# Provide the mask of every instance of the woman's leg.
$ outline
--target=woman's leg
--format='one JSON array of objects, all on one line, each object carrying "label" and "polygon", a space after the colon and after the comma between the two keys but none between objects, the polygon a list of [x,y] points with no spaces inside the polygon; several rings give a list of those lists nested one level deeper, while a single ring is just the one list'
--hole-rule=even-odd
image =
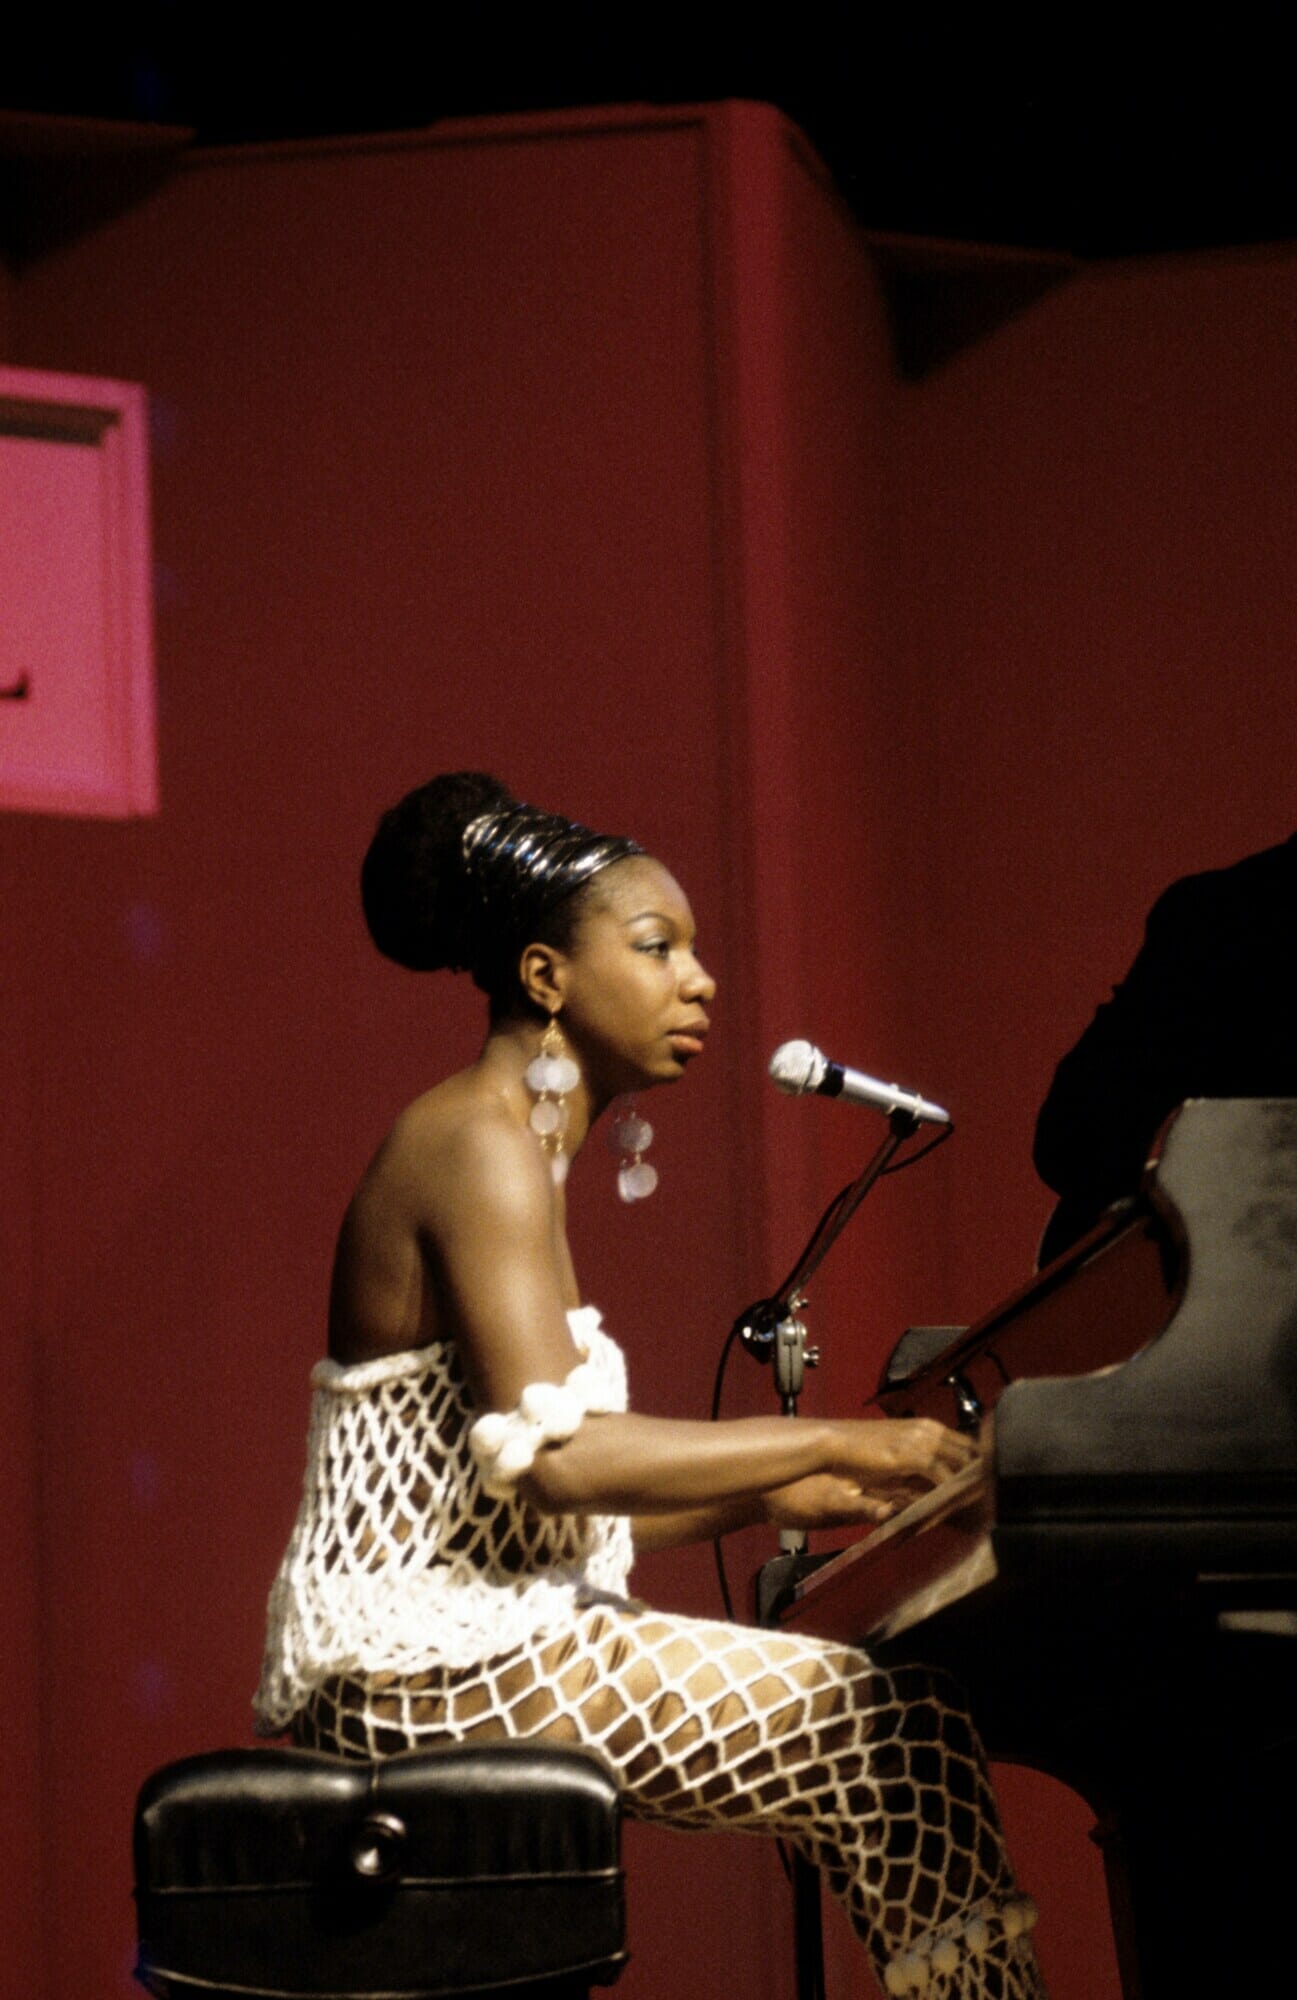
[{"label": "woman's leg", "polygon": [[1026,1932],[1035,1914],[1015,1890],[979,1745],[957,1689],[924,1668],[882,1671],[857,1650],[822,1641],[649,1611],[593,1605],[576,1613],[571,1630],[471,1668],[405,1677],[375,1675],[329,1683],[299,1717],[295,1740],[345,1755],[380,1755],[448,1739],[530,1737],[588,1745],[600,1751],[619,1774],[628,1812],[672,1826],[779,1834],[812,1860],[846,1908],[888,1992],[926,1994],[933,2000],[1015,2000],[1044,1992]]}]

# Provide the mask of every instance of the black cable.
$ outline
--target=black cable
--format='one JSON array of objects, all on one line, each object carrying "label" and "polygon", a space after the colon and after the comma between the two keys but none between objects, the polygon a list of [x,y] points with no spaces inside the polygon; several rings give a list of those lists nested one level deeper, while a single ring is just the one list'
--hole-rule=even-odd
[{"label": "black cable", "polygon": [[773,1295],[776,1299],[785,1300],[791,1298],[795,1283],[800,1273],[811,1260],[821,1241],[830,1228],[847,1199],[854,1191],[856,1184],[854,1180],[838,1191],[827,1206],[816,1225],[811,1236],[788,1275]]},{"label": "black cable", "polygon": [[719,1588],[725,1617],[728,1621],[734,1622],[734,1612],[725,1567],[722,1536],[713,1537],[712,1546]]},{"label": "black cable", "polygon": [[[821,1215],[805,1247],[786,1278],[773,1297],[780,1302],[790,1302],[800,1274],[812,1260],[818,1247],[846,1202],[854,1193],[859,1183],[854,1178],[835,1194]],[[713,1422],[719,1421],[725,1373],[734,1343],[739,1334],[742,1321],[742,1315],[731,1326],[721,1349],[714,1380],[710,1417]],[[881,1170],[879,1178],[893,1174],[916,1164],[953,1136],[954,1124],[949,1123],[920,1149],[897,1159]],[[713,1553],[720,1595],[726,1618],[733,1621],[734,1611],[725,1565],[722,1536],[712,1537]],[[791,1875],[788,1857],[781,1842],[779,1846],[785,1873]]]},{"label": "black cable", "polygon": [[916,1164],[942,1145],[954,1135],[955,1127],[953,1123],[947,1123],[942,1130],[917,1151],[897,1159],[889,1166],[882,1169],[881,1177],[895,1174]]},{"label": "black cable", "polygon": [[717,1421],[719,1416],[724,1375],[730,1351],[739,1332],[740,1321],[736,1320],[730,1329],[722,1348],[715,1377],[710,1415],[710,1421]]},{"label": "black cable", "polygon": [[[711,1422],[719,1421],[724,1376],[729,1356],[738,1335],[740,1323],[737,1319],[731,1327],[723,1344],[715,1374],[710,1417]],[[726,1618],[732,1621],[734,1617],[733,1607],[725,1568],[722,1537],[718,1535],[712,1539],[713,1552],[721,1598]]]},{"label": "black cable", "polygon": [[[784,1282],[773,1296],[781,1302],[790,1301],[800,1274],[811,1261],[820,1243],[849,1197],[853,1195],[859,1183],[854,1178],[835,1194],[820,1217],[804,1249]],[[710,1421],[719,1421],[725,1373],[734,1344],[739,1336],[743,1318],[741,1314],[731,1326],[723,1343],[714,1379]],[[895,1160],[880,1172],[880,1178],[916,1164],[953,1136],[954,1124],[949,1123],[921,1149]],[[725,1565],[722,1535],[712,1537],[713,1554],[721,1600],[726,1619],[733,1622],[734,1612]],[[785,1840],[779,1837],[774,1843],[785,1879],[791,1884],[793,1880],[792,1854]]]}]

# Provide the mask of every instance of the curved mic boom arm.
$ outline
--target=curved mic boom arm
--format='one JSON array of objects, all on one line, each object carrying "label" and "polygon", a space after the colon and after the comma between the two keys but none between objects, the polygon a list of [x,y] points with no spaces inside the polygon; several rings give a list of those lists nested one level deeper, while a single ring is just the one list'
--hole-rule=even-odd
[{"label": "curved mic boom arm", "polygon": [[840,1191],[817,1224],[792,1271],[772,1295],[753,1304],[737,1316],[731,1331],[756,1360],[775,1363],[776,1387],[785,1414],[796,1415],[796,1399],[804,1380],[804,1367],[818,1364],[818,1349],[805,1347],[805,1330],[796,1316],[804,1301],[804,1288],[870,1189],[883,1174],[897,1149],[919,1129],[919,1120],[907,1110],[891,1112],[888,1133],[859,1176]]}]

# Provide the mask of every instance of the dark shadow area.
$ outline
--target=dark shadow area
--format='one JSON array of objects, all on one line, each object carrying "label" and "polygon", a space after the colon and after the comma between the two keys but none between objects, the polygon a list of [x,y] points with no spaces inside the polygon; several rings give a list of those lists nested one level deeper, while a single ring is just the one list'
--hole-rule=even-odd
[{"label": "dark shadow area", "polygon": [[345,41],[286,33],[271,47],[255,18],[157,7],[103,37],[7,60],[0,108],[191,129],[201,145],[423,128],[442,120],[625,102],[676,103],[747,97],[776,104],[808,135],[866,228],[957,241],[1046,248],[1088,258],[1277,240],[1297,235],[1294,142],[1278,51],[1262,39],[1115,61],[1106,50],[957,37],[923,16],[901,23],[870,18],[864,40],[816,16],[730,30],[650,16],[617,17],[616,26],[498,23],[479,28],[458,19],[416,50],[410,28],[376,15]]}]

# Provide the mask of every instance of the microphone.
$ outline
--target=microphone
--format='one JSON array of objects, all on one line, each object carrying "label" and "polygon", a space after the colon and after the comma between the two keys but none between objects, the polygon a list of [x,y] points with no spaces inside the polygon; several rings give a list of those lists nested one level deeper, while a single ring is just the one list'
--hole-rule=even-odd
[{"label": "microphone", "polygon": [[803,1039],[781,1044],[770,1059],[769,1074],[779,1089],[788,1094],[815,1093],[862,1103],[889,1115],[899,1111],[918,1122],[950,1125],[949,1112],[913,1093],[827,1059],[819,1049]]}]

